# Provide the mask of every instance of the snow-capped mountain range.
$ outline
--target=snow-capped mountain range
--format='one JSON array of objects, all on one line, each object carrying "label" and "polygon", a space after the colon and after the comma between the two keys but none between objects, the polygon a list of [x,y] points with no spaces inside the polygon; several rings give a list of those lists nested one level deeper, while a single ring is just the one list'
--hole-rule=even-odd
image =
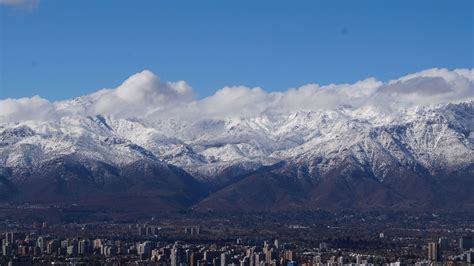
[{"label": "snow-capped mountain range", "polygon": [[[195,198],[187,200],[185,206],[216,209],[220,206],[242,208],[245,200],[235,203],[226,197],[247,197],[246,193],[260,185],[259,181],[245,181],[250,178],[288,178],[298,185],[289,198],[270,195],[265,206],[255,209],[266,209],[279,207],[323,207],[346,201],[331,197],[333,187],[340,189],[340,185],[320,185],[329,180],[345,179],[344,192],[347,187],[357,191],[357,178],[376,184],[373,193],[385,193],[379,206],[394,205],[397,197],[406,197],[404,193],[414,193],[432,179],[430,186],[471,186],[474,182],[474,85],[473,70],[429,70],[384,83],[371,79],[351,85],[308,85],[282,93],[268,93],[258,88],[226,88],[205,99],[193,100],[191,88],[183,82],[162,83],[149,71],[134,75],[117,89],[105,89],[93,94],[65,101],[53,102],[37,97],[16,100],[10,99],[0,101],[0,150],[0,189],[13,191],[7,199],[14,199],[48,164],[67,158],[79,164],[95,182],[107,176],[124,177],[123,170],[139,162],[156,165],[181,178],[186,177],[182,184],[203,187]],[[76,171],[73,179],[66,173],[53,174],[55,181],[50,184],[66,183],[82,177]],[[429,202],[445,191],[432,188],[422,201]],[[473,195],[464,198],[463,206],[473,206]],[[355,191],[352,197],[357,207],[366,207],[367,203],[357,205],[359,192]],[[405,188],[400,184],[393,186],[394,182],[405,182],[416,187]],[[423,183],[409,183],[406,178],[413,180],[424,179]],[[408,204],[418,204],[415,196]],[[310,199],[307,204],[299,201],[306,197]],[[162,170],[155,172],[156,178],[163,174]],[[72,169],[67,164],[60,172]],[[264,183],[271,193],[272,184]],[[273,194],[286,194],[279,189]],[[311,195],[299,198],[299,193]],[[235,190],[242,190],[243,194],[236,194]],[[446,207],[436,203],[427,205]],[[56,188],[47,193],[58,193]]]}]

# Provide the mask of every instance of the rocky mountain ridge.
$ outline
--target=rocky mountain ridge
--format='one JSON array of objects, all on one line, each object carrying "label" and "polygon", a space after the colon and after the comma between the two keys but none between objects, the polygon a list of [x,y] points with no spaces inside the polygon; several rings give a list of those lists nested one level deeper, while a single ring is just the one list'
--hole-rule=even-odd
[{"label": "rocky mountain ridge", "polygon": [[[423,190],[428,186],[442,186],[437,178],[448,179],[462,175],[462,182],[472,183],[474,163],[474,102],[468,101],[455,104],[442,104],[435,107],[416,107],[394,115],[381,115],[375,118],[372,112],[344,106],[334,110],[312,111],[300,111],[287,115],[226,119],[206,119],[195,121],[160,120],[155,122],[126,119],[100,115],[83,117],[75,116],[48,121],[24,121],[16,123],[3,123],[0,127],[0,158],[2,178],[1,186],[6,198],[24,200],[18,196],[30,184],[38,184],[39,180],[55,180],[42,182],[56,188],[46,189],[41,195],[69,194],[68,188],[85,186],[84,193],[102,193],[110,186],[124,187],[130,179],[139,179],[143,176],[148,176],[149,181],[140,183],[144,188],[153,187],[150,182],[161,176],[177,179],[180,185],[168,187],[161,183],[161,190],[186,190],[188,185],[199,188],[195,195],[183,201],[185,207],[193,206],[210,193],[209,197],[196,206],[214,209],[216,204],[203,204],[212,200],[216,202],[222,201],[237,190],[243,190],[237,197],[249,198],[245,191],[252,191],[248,186],[259,187],[259,176],[266,176],[278,183],[288,183],[280,188],[272,182],[261,186],[275,187],[275,194],[285,194],[282,206],[304,208],[304,204],[292,204],[302,200],[301,194],[326,195],[326,191],[312,191],[316,183],[350,179],[352,184],[346,193],[356,193],[375,185],[374,193],[380,193],[378,186],[383,185],[383,190],[393,191],[386,183],[417,182],[422,179],[418,189]],[[335,198],[329,193],[325,202],[307,204],[311,207],[337,206],[343,200]],[[157,168],[150,174],[142,169],[131,172],[127,169],[140,162]],[[276,208],[278,201],[270,199],[268,208]],[[404,194],[392,192],[399,196],[391,196],[390,203]],[[385,198],[373,206],[384,206]],[[472,196],[466,199],[468,205],[472,205]],[[77,191],[75,200],[84,196]],[[419,199],[428,203],[436,199]],[[292,184],[299,184],[291,192]],[[436,197],[436,192],[430,192],[431,197]],[[223,204],[232,210],[232,204]],[[326,186],[341,187],[331,183]],[[259,199],[250,197],[251,202]],[[241,182],[248,182],[243,188]]]}]

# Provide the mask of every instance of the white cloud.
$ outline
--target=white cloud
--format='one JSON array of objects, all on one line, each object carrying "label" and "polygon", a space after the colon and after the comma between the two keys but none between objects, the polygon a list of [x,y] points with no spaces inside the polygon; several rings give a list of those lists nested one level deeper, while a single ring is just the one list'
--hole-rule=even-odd
[{"label": "white cloud", "polygon": [[430,105],[451,102],[455,102],[474,99],[474,82],[472,70],[458,70],[450,71],[446,69],[430,69],[402,77],[396,80],[389,81],[375,93],[370,104],[380,106],[384,105],[384,107],[393,110],[419,105]]},{"label": "white cloud", "polygon": [[29,9],[33,9],[37,7],[39,3],[39,0],[0,0],[0,5],[12,6],[22,8]]},{"label": "white cloud", "polygon": [[218,91],[213,95],[193,104],[194,109],[193,114],[199,112],[205,116],[214,118],[235,117],[247,117],[262,113],[272,106],[278,100],[279,95],[272,93],[268,93],[260,88],[249,88],[241,86],[236,87],[226,87]]},{"label": "white cloud", "polygon": [[47,100],[38,96],[35,96],[30,98],[10,99],[0,100],[0,121],[4,121],[8,122],[26,120],[39,120],[55,118],[56,114],[55,110],[52,104]]},{"label": "white cloud", "polygon": [[93,94],[89,97],[92,104],[87,113],[92,114],[107,114],[130,117],[144,117],[154,113],[166,111],[167,109],[175,107],[178,104],[187,103],[193,100],[193,90],[184,81],[172,82],[161,82],[158,77],[150,71],[146,70],[145,71],[135,74],[130,77],[118,87],[115,89],[105,89]]},{"label": "white cloud", "polygon": [[12,121],[38,119],[54,119],[68,115],[91,115],[100,114],[126,118],[159,119],[163,118],[192,119],[238,117],[250,117],[265,114],[287,114],[301,110],[333,109],[339,106],[351,106],[352,108],[371,107],[384,112],[395,112],[401,109],[414,106],[470,100],[474,100],[474,69],[462,69],[450,71],[446,69],[429,69],[386,82],[379,81],[374,78],[370,78],[351,84],[333,84],[325,86],[310,84],[280,92],[267,92],[261,88],[235,87],[225,87],[209,97],[199,100],[195,99],[193,91],[184,81],[172,82],[163,82],[155,75],[147,70],[133,75],[115,89],[104,89],[92,94],[80,97],[72,100],[53,103],[37,96],[30,98],[0,100],[0,121]]},{"label": "white cloud", "polygon": [[369,78],[352,84],[333,84],[326,86],[320,86],[316,84],[308,84],[296,89],[291,89],[283,93],[280,102],[275,108],[281,108],[288,112],[292,112],[300,110],[308,110],[331,109],[342,105],[353,106],[359,106],[363,104],[367,98],[373,94],[383,83],[373,78]]}]

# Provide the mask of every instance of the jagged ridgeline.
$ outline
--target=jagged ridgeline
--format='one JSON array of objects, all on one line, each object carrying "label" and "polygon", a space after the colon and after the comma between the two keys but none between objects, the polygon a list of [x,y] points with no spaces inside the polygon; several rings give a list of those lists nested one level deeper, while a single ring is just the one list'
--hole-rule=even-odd
[{"label": "jagged ridgeline", "polygon": [[0,128],[0,200],[6,202],[78,203],[96,205],[108,205],[123,208],[140,206],[145,210],[150,206],[168,210],[192,208],[202,210],[241,210],[326,209],[470,209],[474,208],[474,103],[469,101],[456,104],[444,104],[434,107],[414,108],[395,114],[375,114],[347,107],[330,110],[299,112],[283,115],[230,119],[207,119],[192,121],[161,120],[153,122],[116,118],[112,116],[66,117],[50,121],[28,121],[2,124]]}]

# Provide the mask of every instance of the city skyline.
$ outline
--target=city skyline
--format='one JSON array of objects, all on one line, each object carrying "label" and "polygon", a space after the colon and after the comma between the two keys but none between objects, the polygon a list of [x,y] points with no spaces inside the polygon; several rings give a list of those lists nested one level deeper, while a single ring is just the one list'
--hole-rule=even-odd
[{"label": "city skyline", "polygon": [[[297,219],[287,219],[284,214],[276,215],[279,219],[274,221],[265,220],[271,216],[245,215],[238,217],[200,214],[177,220],[164,217],[160,218],[144,219],[135,223],[122,221],[110,222],[88,222],[84,220],[78,223],[48,223],[39,219],[12,223],[8,221],[0,222],[0,237],[2,245],[0,263],[10,263],[9,265],[28,265],[68,263],[78,265],[103,265],[109,263],[120,265],[199,266],[372,266],[380,265],[391,266],[413,265],[420,266],[447,265],[472,265],[474,261],[474,248],[471,228],[459,229],[466,225],[453,216],[442,214],[435,216],[431,214],[414,216],[407,213],[390,213],[379,215],[353,213],[342,219],[341,216],[320,216],[315,222],[314,217],[305,217],[299,214]],[[361,223],[369,223],[370,227],[353,228]],[[438,228],[433,224],[443,224],[443,229]],[[299,223],[300,227],[290,227],[295,223]]]}]

